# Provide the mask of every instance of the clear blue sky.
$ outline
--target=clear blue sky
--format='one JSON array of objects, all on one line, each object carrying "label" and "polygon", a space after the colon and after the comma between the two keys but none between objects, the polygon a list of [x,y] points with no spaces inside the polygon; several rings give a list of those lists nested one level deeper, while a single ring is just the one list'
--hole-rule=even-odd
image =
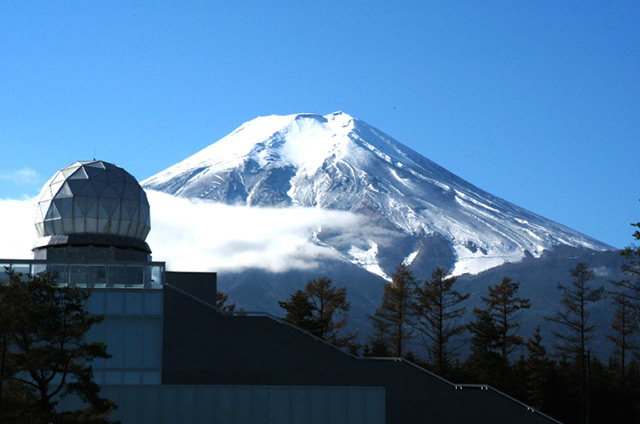
[{"label": "clear blue sky", "polygon": [[371,124],[477,186],[535,212],[620,248],[632,241],[629,223],[640,220],[640,2],[608,2],[506,1],[444,2],[334,1],[310,2],[281,0],[277,2],[245,1],[222,2],[56,1],[0,1],[0,199],[21,199],[34,195],[55,171],[77,160],[97,158],[118,164],[141,180],[160,171],[216,141],[246,121],[262,115],[310,112],[325,114],[341,110]]}]

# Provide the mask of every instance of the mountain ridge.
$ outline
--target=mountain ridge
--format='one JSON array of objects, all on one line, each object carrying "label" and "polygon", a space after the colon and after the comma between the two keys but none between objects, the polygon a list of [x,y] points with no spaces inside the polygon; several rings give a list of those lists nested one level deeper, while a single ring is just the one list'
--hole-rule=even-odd
[{"label": "mountain ridge", "polygon": [[391,263],[423,261],[437,251],[441,265],[453,269],[453,275],[476,274],[508,262],[517,262],[528,256],[537,257],[556,246],[569,246],[599,251],[612,250],[610,246],[520,207],[480,189],[402,144],[378,129],[343,112],[336,112],[325,116],[310,114],[275,115],[257,118],[242,125],[225,137],[175,165],[143,181],[143,187],[182,197],[212,200],[233,205],[276,207],[300,206],[347,211],[366,216],[368,224],[360,236],[347,240],[319,229],[308,236],[340,253],[345,259],[387,279],[394,269]]}]

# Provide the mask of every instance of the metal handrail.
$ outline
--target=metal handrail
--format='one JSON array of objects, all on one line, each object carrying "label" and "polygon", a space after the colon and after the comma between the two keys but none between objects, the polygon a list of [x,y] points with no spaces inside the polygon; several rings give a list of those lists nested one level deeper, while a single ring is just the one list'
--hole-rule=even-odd
[{"label": "metal handrail", "polygon": [[559,424],[563,424],[562,422],[553,418],[531,406],[489,385],[483,384],[457,384],[457,389],[470,389],[489,390],[509,399],[514,402],[524,407],[529,411],[540,415],[549,420]]},{"label": "metal handrail", "polygon": [[[59,281],[59,284],[65,284],[78,285],[82,287],[90,286],[89,282],[72,283],[70,279],[73,276],[72,271],[84,271],[90,269],[104,268],[107,280],[114,275],[113,271],[127,270],[137,268],[144,269],[145,274],[155,268],[159,271],[158,280],[144,278],[142,282],[125,282],[118,281],[109,283],[118,285],[123,284],[128,288],[136,288],[140,287],[149,288],[161,288],[164,284],[164,278],[166,266],[166,262],[154,261],[125,261],[103,260],[58,260],[36,259],[4,259],[0,258],[0,273],[4,271],[4,267],[26,274],[35,274],[43,271],[37,268],[41,266],[50,271],[53,268],[60,268],[64,269],[64,274],[68,273],[67,281]],[[94,282],[93,286],[98,287]],[[23,266],[26,270],[22,270]]]},{"label": "metal handrail", "polygon": [[50,264],[73,265],[113,265],[132,266],[136,265],[161,266],[166,269],[166,262],[162,261],[120,261],[110,260],[112,261],[104,260],[59,260],[37,259],[12,259],[0,258],[0,264],[21,264],[19,265],[28,264],[43,265]]}]

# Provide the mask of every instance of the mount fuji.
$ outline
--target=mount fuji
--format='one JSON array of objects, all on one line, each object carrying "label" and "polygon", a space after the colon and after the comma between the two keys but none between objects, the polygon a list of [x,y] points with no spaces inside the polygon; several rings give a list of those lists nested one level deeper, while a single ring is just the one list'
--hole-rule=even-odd
[{"label": "mount fuji", "polygon": [[[312,257],[317,266],[295,266],[310,260],[284,261],[292,264],[288,270],[276,271],[257,266],[226,270],[218,274],[219,285],[237,305],[246,309],[282,314],[277,302],[284,300],[311,279],[329,276],[338,287],[346,285],[351,306],[349,324],[351,329],[363,329],[365,336],[369,327],[368,315],[372,314],[380,303],[382,288],[400,263],[408,264],[418,280],[428,278],[436,266],[445,267],[458,277],[461,292],[471,292],[467,313],[479,305],[487,287],[499,283],[505,275],[521,283],[519,295],[531,299],[532,308],[525,312],[522,330],[532,335],[536,325],[544,325],[544,317],[558,310],[560,297],[555,284],[570,277],[569,271],[578,261],[587,262],[596,272],[596,285],[620,278],[621,257],[612,247],[488,193],[455,175],[368,124],[341,112],[324,115],[304,114],[261,117],[248,122],[214,144],[142,182],[143,187],[200,202],[213,202],[276,211],[291,211],[288,217],[296,216],[295,208],[334,214],[302,235],[319,251],[332,253]],[[609,304],[602,303],[594,313],[594,321],[606,323],[610,316]],[[605,352],[607,341],[601,334],[597,349]],[[247,224],[236,218],[229,226],[239,228]],[[340,225],[329,225],[342,216],[350,220]]]},{"label": "mount fuji", "polygon": [[206,199],[227,204],[260,207],[309,207],[352,212],[366,217],[367,225],[348,238],[319,228],[308,235],[314,242],[331,248],[344,260],[386,279],[401,262],[429,269],[436,265],[451,269],[453,275],[474,274],[528,257],[536,258],[558,246],[567,246],[598,251],[612,250],[612,247],[490,194],[460,178],[366,123],[340,111],[325,116],[306,114],[260,117],[244,124],[227,136],[192,156],[142,182],[145,188],[188,198]]}]

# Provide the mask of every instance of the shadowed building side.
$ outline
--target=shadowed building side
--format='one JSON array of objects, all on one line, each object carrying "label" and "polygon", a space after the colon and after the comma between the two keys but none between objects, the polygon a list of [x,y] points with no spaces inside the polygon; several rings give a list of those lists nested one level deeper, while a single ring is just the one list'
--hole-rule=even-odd
[{"label": "shadowed building side", "polygon": [[243,313],[223,314],[216,310],[213,302],[202,301],[202,287],[196,290],[192,280],[189,287],[180,284],[180,274],[167,273],[167,283],[164,292],[163,384],[241,385],[252,386],[268,385],[289,386],[383,387],[385,391],[386,423],[412,423],[425,421],[425,416],[437,423],[549,423],[555,421],[517,401],[484,386],[460,386],[447,381],[406,361],[395,358],[378,359],[355,357],[270,316]]}]

